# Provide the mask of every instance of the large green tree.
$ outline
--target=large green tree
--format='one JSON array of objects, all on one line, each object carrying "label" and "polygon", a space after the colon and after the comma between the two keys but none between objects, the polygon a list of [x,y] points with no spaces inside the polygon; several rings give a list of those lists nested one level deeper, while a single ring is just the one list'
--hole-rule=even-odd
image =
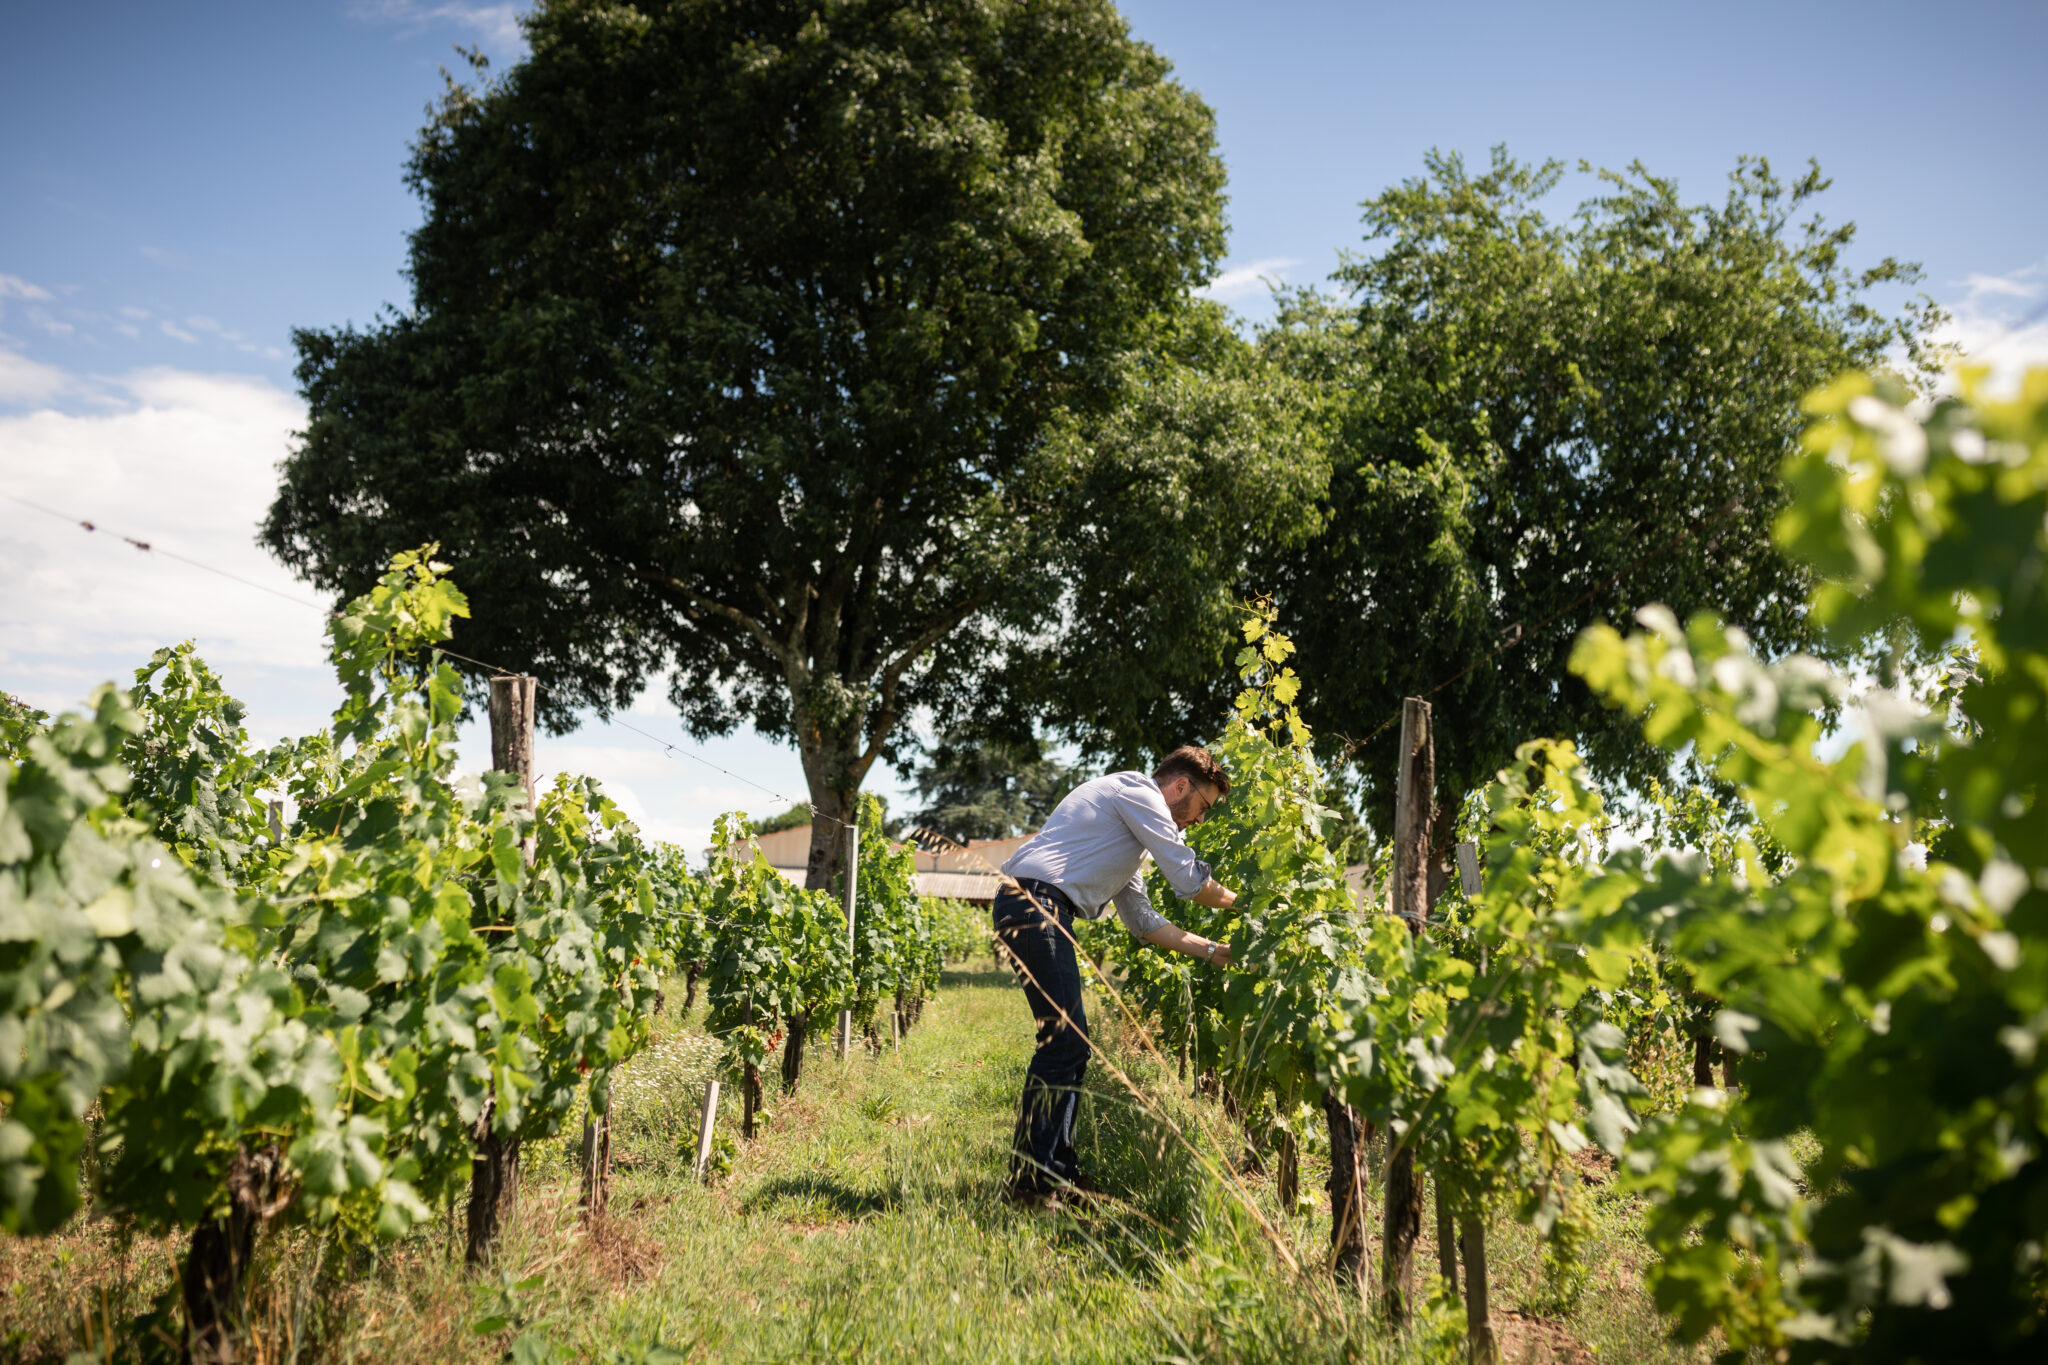
[{"label": "large green tree", "polygon": [[1742,161],[1721,204],[1686,204],[1674,183],[1642,170],[1601,174],[1601,190],[1560,221],[1542,211],[1564,167],[1519,163],[1499,149],[1477,174],[1454,155],[1430,156],[1426,173],[1366,201],[1367,250],[1346,257],[1332,291],[1291,294],[1261,341],[1268,358],[1321,395],[1334,451],[1325,530],[1309,543],[1264,558],[1252,581],[1273,590],[1298,645],[1312,722],[1352,763],[1372,810],[1391,801],[1402,697],[1436,689],[1437,849],[1447,846],[1457,799],[1512,758],[1516,744],[1534,734],[1569,734],[1612,777],[1657,776],[1667,763],[1565,668],[1574,639],[1595,620],[1626,621],[1642,603],[1664,602],[1681,616],[1707,609],[1744,628],[1767,654],[1810,646],[1807,573],[1772,544],[1771,526],[1787,500],[1780,465],[1797,448],[1803,395],[1846,369],[1930,361],[1925,338],[1937,315],[1922,301],[1885,314],[1877,303],[1918,275],[1890,258],[1859,270],[1844,261],[1855,229],[1801,216],[1827,185],[1816,169],[1787,185],[1762,161]]},{"label": "large green tree", "polygon": [[[911,710],[1003,702],[1014,721],[1030,707],[1010,695],[1077,630],[1076,584],[1177,575],[1171,644],[1124,669],[1126,694],[1169,709],[1217,670],[1227,643],[1215,629],[1248,547],[1285,530],[1321,488],[1314,450],[1299,447],[1287,405],[1237,403],[1255,359],[1190,291],[1213,274],[1223,239],[1222,182],[1211,113],[1103,0],[551,0],[525,20],[531,56],[499,79],[452,87],[416,146],[409,173],[426,215],[410,242],[411,306],[367,328],[296,335],[310,417],[262,533],[275,554],[328,590],[358,590],[394,549],[434,539],[457,565],[474,612],[454,648],[537,672],[547,724],[626,702],[664,669],[685,726],[702,735],[749,723],[797,744],[817,816],[809,879],[821,886],[837,871],[853,797],[874,762],[895,753]],[[1099,494],[1122,489],[1148,516],[1140,532],[1097,543]],[[1192,562],[1176,553],[1174,529],[1194,525],[1211,537]],[[1161,413],[1165,444],[1130,425],[1134,408]],[[1250,507],[1233,495],[1248,482],[1276,490]]]}]

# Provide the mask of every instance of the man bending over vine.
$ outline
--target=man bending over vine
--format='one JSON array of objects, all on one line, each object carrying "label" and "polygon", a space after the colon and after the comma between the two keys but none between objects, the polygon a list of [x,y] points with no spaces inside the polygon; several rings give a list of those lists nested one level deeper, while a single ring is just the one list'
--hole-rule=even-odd
[{"label": "man bending over vine", "polygon": [[1005,1197],[1020,1203],[1056,1207],[1062,1191],[1093,1189],[1080,1171],[1072,1139],[1079,1091],[1091,1050],[1072,926],[1074,917],[1101,918],[1112,904],[1130,933],[1147,942],[1213,963],[1229,965],[1229,947],[1175,927],[1151,905],[1143,886],[1139,864],[1149,851],[1173,891],[1198,904],[1227,910],[1237,898],[1188,847],[1180,832],[1201,822],[1229,790],[1229,777],[1207,750],[1187,745],[1168,754],[1151,776],[1128,770],[1084,782],[1059,802],[1041,831],[1001,866],[1006,880],[994,903],[995,931],[1011,953],[1037,1026],[1037,1046],[1024,1083]]}]

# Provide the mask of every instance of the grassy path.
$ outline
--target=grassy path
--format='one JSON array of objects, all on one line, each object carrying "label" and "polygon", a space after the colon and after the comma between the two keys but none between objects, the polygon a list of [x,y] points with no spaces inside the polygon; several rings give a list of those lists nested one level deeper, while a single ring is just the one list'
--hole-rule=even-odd
[{"label": "grassy path", "polygon": [[[658,1273],[625,1289],[609,1324],[593,1325],[576,1352],[641,1330],[716,1359],[1124,1360],[1183,1353],[1198,1292],[1178,1283],[1172,1250],[1203,1222],[1191,1199],[1198,1184],[1161,1168],[1162,1133],[1104,1092],[1091,1097],[1080,1141],[1100,1172],[1137,1195],[1130,1210],[1081,1220],[1012,1209],[998,1200],[1016,1094],[1032,1041],[1029,1014],[1006,974],[957,972],[899,1050],[842,1064],[813,1055],[800,1096],[773,1104],[766,1129],[723,1185],[701,1190],[668,1162],[648,1161],[619,1175],[617,1197],[632,1214],[632,1235],[664,1253]],[[679,1128],[636,1115],[621,1126],[650,1135]]]},{"label": "grassy path", "polygon": [[[1015,1210],[998,1200],[1017,1092],[1033,1038],[1028,1012],[1007,974],[955,971],[900,1049],[839,1063],[814,1046],[798,1097],[771,1097],[767,1124],[725,1177],[709,1187],[690,1178],[689,1159],[710,1045],[675,1018],[619,1083],[613,1217],[593,1233],[577,1223],[574,1147],[563,1139],[529,1151],[520,1213],[495,1276],[465,1276],[443,1232],[344,1261],[303,1234],[271,1237],[253,1306],[255,1359],[401,1362],[685,1359],[715,1361],[1418,1361],[1460,1358],[1448,1311],[1404,1344],[1391,1341],[1360,1304],[1337,1295],[1317,1268],[1327,1234],[1327,1204],[1289,1217],[1276,1207],[1264,1176],[1238,1177],[1235,1196],[1187,1154],[1183,1133],[1217,1170],[1240,1161],[1236,1137],[1169,1073],[1126,1046],[1102,1003],[1091,1004],[1108,1064],[1093,1067],[1077,1140],[1094,1177],[1123,1198],[1082,1216]],[[133,1316],[167,1288],[173,1245],[88,1222],[54,1240],[0,1243],[0,1354],[62,1362],[73,1349],[113,1358],[149,1358]],[[1550,1306],[1562,1326],[1506,1319],[1509,1359],[1675,1359],[1631,1271],[1639,1256],[1622,1202],[1594,1200],[1583,1295]],[[1495,1298],[1507,1311],[1561,1291],[1538,1274],[1538,1248],[1525,1230],[1504,1223],[1496,1233]],[[1148,1096],[1148,1115],[1109,1074],[1114,1065]],[[1302,1187],[1320,1195],[1324,1167],[1308,1159]],[[720,1126],[736,1135],[737,1103],[727,1103]],[[1275,1241],[1305,1270],[1287,1271]]]}]

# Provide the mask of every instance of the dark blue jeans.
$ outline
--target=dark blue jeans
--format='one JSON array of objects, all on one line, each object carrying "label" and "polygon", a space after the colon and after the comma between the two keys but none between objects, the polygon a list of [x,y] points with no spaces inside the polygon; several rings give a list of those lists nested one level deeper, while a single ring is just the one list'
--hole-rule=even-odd
[{"label": "dark blue jeans", "polygon": [[1026,1076],[1013,1143],[1010,1183],[1014,1193],[1045,1191],[1080,1175],[1072,1139],[1080,1089],[1091,1050],[1073,934],[1073,908],[1047,884],[1026,879],[1025,883],[1039,905],[1014,887],[1004,886],[994,904],[994,928],[1012,955],[1037,1027],[1037,1046]]}]

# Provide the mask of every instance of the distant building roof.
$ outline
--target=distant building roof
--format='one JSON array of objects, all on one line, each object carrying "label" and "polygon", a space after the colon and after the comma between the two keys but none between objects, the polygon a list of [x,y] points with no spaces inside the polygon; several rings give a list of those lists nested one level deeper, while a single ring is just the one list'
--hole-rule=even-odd
[{"label": "distant building roof", "polygon": [[[916,862],[915,886],[920,895],[991,904],[1002,883],[998,868],[1037,831],[1008,839],[971,841],[966,849],[933,854],[909,845],[893,844],[897,847],[912,847]],[[772,867],[799,886],[806,880],[812,828],[809,824],[756,836],[755,842]]]}]

